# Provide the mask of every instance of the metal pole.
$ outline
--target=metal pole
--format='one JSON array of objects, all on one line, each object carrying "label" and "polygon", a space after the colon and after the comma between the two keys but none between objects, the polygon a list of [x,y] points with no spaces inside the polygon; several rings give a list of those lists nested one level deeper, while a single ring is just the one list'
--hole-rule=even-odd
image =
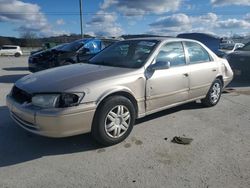
[{"label": "metal pole", "polygon": [[82,14],[82,0],[79,0],[80,8],[80,20],[81,34],[81,38],[83,38],[83,24],[82,19],[83,21]]}]

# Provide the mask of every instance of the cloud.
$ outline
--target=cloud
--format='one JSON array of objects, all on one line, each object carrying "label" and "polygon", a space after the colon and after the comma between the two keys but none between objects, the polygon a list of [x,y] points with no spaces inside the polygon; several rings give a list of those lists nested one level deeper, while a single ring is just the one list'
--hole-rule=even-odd
[{"label": "cloud", "polygon": [[183,14],[174,14],[171,16],[167,16],[160,18],[154,22],[149,25],[151,27],[150,32],[150,33],[160,35],[176,35],[177,32],[181,32],[185,30],[189,30],[192,28],[190,19],[187,15]]},{"label": "cloud", "polygon": [[114,6],[122,13],[126,16],[138,16],[151,13],[156,14],[160,14],[168,12],[172,12],[178,10],[181,5],[182,1],[183,0],[174,0],[176,1],[168,0],[153,0],[155,1],[149,0],[104,0],[103,4],[101,4],[101,8],[103,9],[107,9],[113,6]]},{"label": "cloud", "polygon": [[44,21],[44,18],[40,11],[40,7],[37,4],[25,3],[21,1],[17,0],[0,0],[0,12],[1,18],[3,18],[5,20],[15,20],[13,21],[22,20],[40,20]]},{"label": "cloud", "polygon": [[[204,15],[198,16],[189,16],[185,14],[173,14],[173,15],[160,18],[154,22],[150,24],[149,23],[150,28],[148,33],[151,33],[161,35],[176,35],[180,33],[189,32],[198,32],[211,33],[222,32],[219,34],[223,34],[229,29],[237,29],[239,28],[247,30],[250,28],[250,22],[246,20],[242,19],[243,20],[237,19],[229,19],[223,20],[215,14],[213,13],[209,13]],[[244,17],[246,18],[249,16],[248,14]]]},{"label": "cloud", "polygon": [[116,13],[111,13],[101,10],[96,13],[96,15],[90,20],[92,21],[87,22],[87,24],[86,26],[88,31],[86,32],[99,36],[119,36],[124,33],[120,25],[116,23],[117,19],[117,17]]},{"label": "cloud", "polygon": [[173,14],[175,15],[163,17],[154,22],[150,24],[151,27],[162,28],[162,27],[166,27],[170,30],[178,30],[184,27],[189,27],[190,23],[191,25],[190,20],[188,16],[184,14]]},{"label": "cloud", "polygon": [[47,19],[40,9],[42,9],[37,4],[29,3],[24,2],[19,0],[0,0],[0,22],[8,22],[12,23],[16,25],[19,25],[15,30],[21,33],[30,31],[39,33],[41,35],[54,35],[55,33],[59,33],[62,31],[55,31],[53,30],[51,25],[49,24]]},{"label": "cloud", "polygon": [[0,0],[0,21],[19,22],[24,22],[33,23],[36,27],[40,27],[41,28],[47,25],[47,21],[44,15],[40,12],[40,8],[37,4],[25,3],[21,1],[15,0]]},{"label": "cloud", "polygon": [[65,25],[65,21],[62,19],[58,19],[57,21],[56,19],[56,24],[59,25]]},{"label": "cloud", "polygon": [[250,21],[250,13],[248,13],[244,16],[244,20],[249,21]]},{"label": "cloud", "polygon": [[211,0],[211,4],[214,6],[219,6],[234,5],[243,5],[250,6],[250,0]]},{"label": "cloud", "polygon": [[117,1],[115,0],[104,0],[103,4],[100,5],[101,10],[102,9],[106,9],[110,7],[115,4],[117,4]]},{"label": "cloud", "polygon": [[191,19],[193,23],[203,24],[207,23],[205,24],[213,24],[218,20],[218,16],[216,14],[212,13],[207,13],[207,14],[196,17],[191,17]]},{"label": "cloud", "polygon": [[96,25],[106,23],[104,22],[110,23],[114,23],[117,19],[116,13],[109,13],[102,11],[97,12],[96,14],[89,23],[94,24]]},{"label": "cloud", "polygon": [[244,20],[232,19],[227,19],[229,20],[218,21],[216,26],[217,28],[226,29],[238,29],[236,28],[249,29],[250,27],[250,23]]}]

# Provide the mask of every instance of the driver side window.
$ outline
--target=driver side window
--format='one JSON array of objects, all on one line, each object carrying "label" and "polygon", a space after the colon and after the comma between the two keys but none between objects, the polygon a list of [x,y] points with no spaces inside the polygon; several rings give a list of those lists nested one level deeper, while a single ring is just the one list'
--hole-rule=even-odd
[{"label": "driver side window", "polygon": [[171,67],[181,66],[186,64],[184,52],[183,46],[181,42],[171,42],[166,44],[162,47],[161,48],[156,58],[156,62],[169,62]]},{"label": "driver side window", "polygon": [[94,41],[92,41],[87,43],[84,45],[84,49],[85,48],[89,49],[89,51],[85,53],[88,54],[94,54],[100,51],[100,48],[98,47],[98,43]]}]

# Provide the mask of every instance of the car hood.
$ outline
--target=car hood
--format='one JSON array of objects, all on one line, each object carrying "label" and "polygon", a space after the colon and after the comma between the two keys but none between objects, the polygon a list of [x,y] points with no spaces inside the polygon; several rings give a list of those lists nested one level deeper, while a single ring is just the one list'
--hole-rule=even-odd
[{"label": "car hood", "polygon": [[51,59],[52,56],[59,56],[57,55],[69,56],[69,57],[74,54],[76,53],[74,52],[68,51],[64,51],[49,49],[47,50],[43,50],[35,53],[31,55],[32,58],[36,58],[44,60]]},{"label": "car hood", "polygon": [[[61,92],[70,91],[75,88],[92,82],[99,81],[105,79],[113,79],[118,77],[122,77],[129,73],[134,74],[135,69],[122,68],[117,67],[103,66],[87,64],[80,63],[80,64],[69,65],[50,69],[36,73],[31,74],[24,77],[17,81],[15,84],[17,87],[29,93],[36,93],[57,92]],[[80,92],[79,90],[74,92]]]}]

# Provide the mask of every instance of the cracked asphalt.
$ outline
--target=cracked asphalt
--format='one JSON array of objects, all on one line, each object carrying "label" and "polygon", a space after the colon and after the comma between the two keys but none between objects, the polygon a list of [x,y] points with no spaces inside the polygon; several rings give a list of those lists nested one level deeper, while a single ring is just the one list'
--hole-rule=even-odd
[{"label": "cracked asphalt", "polygon": [[[191,103],[157,113],[138,120],[130,136],[123,142],[112,147],[102,148],[96,144],[89,134],[81,135],[67,138],[55,139],[47,138],[31,134],[20,128],[10,118],[5,102],[5,97],[16,80],[29,73],[27,69],[27,57],[14,58],[10,57],[0,57],[0,178],[0,187],[16,187],[20,188],[45,187],[141,187],[158,187],[179,188],[183,187],[198,188],[218,188],[222,187],[233,188],[250,188],[250,84],[232,84],[230,89],[225,92],[217,106],[210,108],[204,108],[200,103]],[[193,138],[193,142],[189,145],[179,145],[170,142],[174,136],[184,136]]]}]

